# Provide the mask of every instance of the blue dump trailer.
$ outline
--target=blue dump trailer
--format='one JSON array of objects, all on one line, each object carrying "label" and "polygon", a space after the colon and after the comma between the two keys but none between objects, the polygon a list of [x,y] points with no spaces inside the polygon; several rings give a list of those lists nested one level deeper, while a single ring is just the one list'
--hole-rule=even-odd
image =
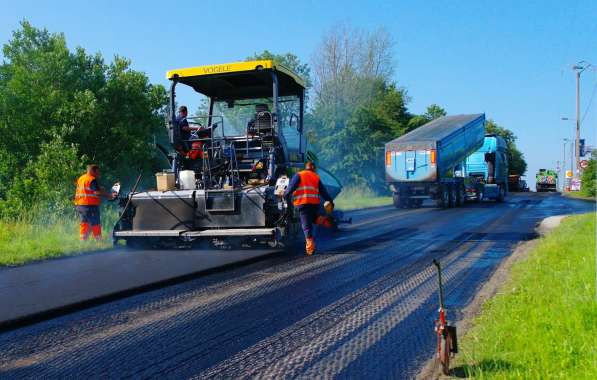
[{"label": "blue dump trailer", "polygon": [[486,135],[482,147],[466,158],[465,167],[465,172],[467,175],[465,181],[466,196],[467,200],[479,201],[483,199],[490,199],[502,202],[508,191],[508,174],[509,174],[507,145],[504,139],[495,135]]},{"label": "blue dump trailer", "polygon": [[393,194],[393,199],[395,207],[420,207],[424,199],[433,199],[442,207],[451,207],[464,205],[466,196],[465,179],[466,175],[465,159],[483,146],[485,133],[485,114],[480,114],[447,116],[432,121],[396,139],[385,144],[385,164],[386,180]]}]

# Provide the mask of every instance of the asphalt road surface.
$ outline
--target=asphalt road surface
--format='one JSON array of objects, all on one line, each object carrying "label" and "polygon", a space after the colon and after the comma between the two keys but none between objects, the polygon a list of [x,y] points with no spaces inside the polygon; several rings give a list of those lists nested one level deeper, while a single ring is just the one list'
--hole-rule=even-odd
[{"label": "asphalt road surface", "polygon": [[332,378],[412,378],[434,351],[433,324],[437,307],[437,279],[430,260],[437,257],[444,266],[447,307],[452,318],[456,318],[504,258],[510,254],[517,243],[535,237],[534,226],[546,216],[592,211],[595,204],[564,198],[555,194],[526,193],[512,196],[503,204],[487,203],[468,205],[463,208],[443,210],[427,207],[419,209],[399,210],[389,207],[351,212],[353,224],[336,235],[323,238],[320,253],[314,256],[279,254],[245,265],[202,276],[179,284],[133,296],[0,334],[0,378]]}]

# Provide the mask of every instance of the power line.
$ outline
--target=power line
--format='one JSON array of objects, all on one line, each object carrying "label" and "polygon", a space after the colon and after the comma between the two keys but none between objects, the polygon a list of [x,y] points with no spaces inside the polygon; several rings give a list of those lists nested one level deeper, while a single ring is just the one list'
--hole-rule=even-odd
[{"label": "power line", "polygon": [[586,108],[584,112],[583,116],[581,119],[581,123],[582,125],[584,121],[592,104],[592,101],[597,90],[597,81],[596,81],[594,86],[590,97]]}]

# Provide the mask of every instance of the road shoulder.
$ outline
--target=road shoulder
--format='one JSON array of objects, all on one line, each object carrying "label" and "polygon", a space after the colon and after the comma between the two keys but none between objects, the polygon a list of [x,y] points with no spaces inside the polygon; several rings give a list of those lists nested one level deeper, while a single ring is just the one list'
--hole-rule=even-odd
[{"label": "road shoulder", "polygon": [[[507,282],[510,277],[510,273],[513,265],[518,262],[527,258],[530,252],[538,245],[540,238],[519,243],[511,254],[501,263],[488,281],[484,284],[471,302],[462,312],[462,318],[455,323],[458,331],[458,336],[464,336],[472,327],[474,318],[480,313],[485,302],[495,296]],[[422,368],[416,378],[421,380],[434,379],[448,379],[453,377],[442,375],[434,354]],[[555,228],[559,226],[561,222],[567,215],[558,215],[548,217],[542,220],[536,228],[537,233],[541,236],[545,236]]]}]

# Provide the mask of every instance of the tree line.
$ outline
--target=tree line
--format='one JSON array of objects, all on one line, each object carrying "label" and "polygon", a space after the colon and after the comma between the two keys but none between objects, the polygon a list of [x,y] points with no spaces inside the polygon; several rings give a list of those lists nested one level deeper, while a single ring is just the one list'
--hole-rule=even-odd
[{"label": "tree line", "polygon": [[[59,214],[71,211],[74,181],[88,162],[98,163],[103,169],[105,184],[117,179],[130,182],[141,171],[151,178],[152,173],[165,167],[166,162],[155,148],[155,142],[166,140],[165,118],[168,94],[162,85],[152,84],[144,73],[132,69],[130,60],[117,56],[107,63],[100,53],[90,54],[80,47],[69,50],[64,35],[37,28],[24,20],[3,48],[3,59],[0,68],[0,217],[17,217],[33,209]],[[335,28],[323,36],[309,64],[302,62],[295,54],[274,54],[266,50],[247,59],[272,58],[288,66],[304,78],[309,87],[308,106],[305,118],[305,126],[311,150],[315,152],[322,165],[336,175],[345,186],[365,186],[379,193],[387,192],[384,182],[382,144],[447,113],[441,106],[431,104],[423,115],[408,111],[408,92],[393,80],[396,69],[392,37],[382,28],[371,32],[344,26]],[[505,137],[513,154],[513,170],[523,174],[526,168],[523,155],[516,149],[514,133],[490,121],[488,128]]]},{"label": "tree line", "polygon": [[[393,39],[383,27],[370,32],[343,25],[334,28],[323,36],[311,59],[311,65],[304,64],[292,53],[277,55],[265,50],[246,59],[273,59],[287,65],[306,79],[310,89],[309,107],[305,119],[305,125],[311,150],[315,152],[322,164],[339,178],[342,183],[349,186],[366,187],[379,194],[387,193],[383,161],[383,149],[385,143],[415,129],[432,120],[446,115],[445,109],[437,104],[430,104],[422,115],[409,111],[408,104],[411,100],[406,89],[398,85],[393,78],[396,70]],[[505,138],[510,154],[510,173],[515,174],[525,174],[527,166],[524,156],[516,146],[516,137],[512,131],[497,124],[489,118],[486,126],[487,132],[496,134]]]},{"label": "tree line", "polygon": [[0,217],[18,217],[35,208],[51,213],[63,213],[72,208],[74,181],[83,171],[86,163],[93,162],[102,165],[105,182],[132,177],[139,171],[150,171],[159,168],[159,158],[153,146],[154,136],[165,135],[164,116],[167,94],[163,86],[151,84],[145,74],[131,69],[131,61],[117,56],[108,64],[100,54],[90,54],[80,47],[69,51],[64,35],[37,28],[25,21],[19,30],[13,32],[11,40],[3,46],[3,61],[0,67],[0,189]]}]

